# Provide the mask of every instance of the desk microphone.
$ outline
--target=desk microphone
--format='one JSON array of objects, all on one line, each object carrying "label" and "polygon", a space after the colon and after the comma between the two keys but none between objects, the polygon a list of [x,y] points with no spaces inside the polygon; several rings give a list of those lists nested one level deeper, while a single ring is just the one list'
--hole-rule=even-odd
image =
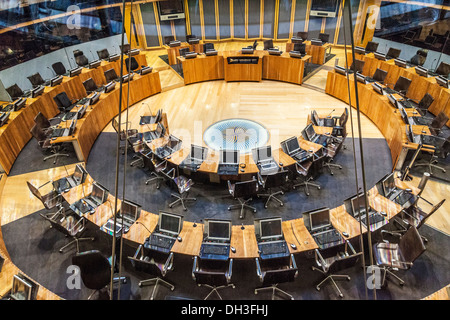
[{"label": "desk microphone", "polygon": [[432,62],[430,66],[431,68],[429,69],[434,70],[436,70],[432,68],[434,63],[437,59],[436,57]]},{"label": "desk microphone", "polygon": [[68,170],[67,169],[65,165],[63,165],[64,168],[66,172],[67,176],[69,176]]},{"label": "desk microphone", "polygon": [[140,224],[141,225],[151,234],[152,232],[142,223],[138,221],[136,221],[136,224]]},{"label": "desk microphone", "polygon": [[47,69],[51,70],[51,72],[52,72],[54,76],[56,76],[56,72],[55,74],[54,70],[47,66]]},{"label": "desk microphone", "polygon": [[89,50],[93,57],[93,61],[97,60],[96,59],[94,55],[91,50]]},{"label": "desk microphone", "polygon": [[150,107],[149,108],[149,104],[145,102],[143,102],[142,105],[146,104],[144,105],[146,105],[148,110],[150,113],[150,115],[154,115],[153,114]]},{"label": "desk microphone", "polygon": [[[75,68],[77,65],[73,57],[70,57],[70,58],[75,64]],[[71,63],[71,67],[72,69],[72,65]],[[70,63],[70,62],[69,61],[69,63]]]},{"label": "desk microphone", "polygon": [[336,110],[334,109],[326,116],[328,117]]}]

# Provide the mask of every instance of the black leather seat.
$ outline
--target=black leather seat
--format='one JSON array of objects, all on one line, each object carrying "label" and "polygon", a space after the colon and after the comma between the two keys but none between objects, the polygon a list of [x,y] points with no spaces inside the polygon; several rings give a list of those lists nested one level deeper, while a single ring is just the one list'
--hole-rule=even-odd
[{"label": "black leather seat", "polygon": [[84,54],[83,51],[76,49],[78,50],[74,50],[73,53],[75,58],[75,62],[76,62],[78,66],[83,67],[89,64],[89,62],[87,58]]}]

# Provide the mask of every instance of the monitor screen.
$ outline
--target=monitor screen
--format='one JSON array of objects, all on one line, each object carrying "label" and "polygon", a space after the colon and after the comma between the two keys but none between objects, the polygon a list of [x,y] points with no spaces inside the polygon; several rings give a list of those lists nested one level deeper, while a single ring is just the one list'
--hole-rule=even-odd
[{"label": "monitor screen", "polygon": [[330,225],[330,210],[327,208],[323,208],[325,209],[318,210],[310,213],[310,221],[311,231],[313,231]]},{"label": "monitor screen", "polygon": [[300,149],[299,143],[297,137],[293,136],[295,137],[292,137],[287,140],[286,141],[286,147],[289,155]]},{"label": "monitor screen", "polygon": [[311,4],[311,10],[316,11],[335,12],[337,8],[338,2],[338,0],[313,0]]},{"label": "monitor screen", "polygon": [[259,161],[263,160],[270,159],[272,158],[271,151],[271,146],[264,146],[266,147],[261,147],[257,149],[257,160]]},{"label": "monitor screen", "polygon": [[206,158],[208,150],[207,148],[195,145],[191,145],[191,150],[190,157],[197,160],[202,161]]},{"label": "monitor screen", "polygon": [[106,201],[107,192],[106,192],[107,190],[96,183],[94,183],[91,195],[93,198],[97,199],[99,203],[102,203]]},{"label": "monitor screen", "polygon": [[314,128],[312,124],[309,124],[305,129],[305,130],[308,140],[312,140],[313,136],[314,138],[315,132]]},{"label": "monitor screen", "polygon": [[180,232],[181,228],[181,224],[182,218],[181,216],[165,212],[160,212],[159,223],[159,230],[165,232],[174,233],[172,234],[177,234]]},{"label": "monitor screen", "polygon": [[139,218],[140,214],[140,206],[130,201],[124,200],[121,204],[121,209],[120,211],[122,216],[123,216],[135,221]]},{"label": "monitor screen", "polygon": [[395,184],[394,173],[390,173],[383,181],[382,184],[383,188],[384,196],[387,196],[391,191],[395,189]]},{"label": "monitor screen", "polygon": [[239,150],[222,150],[221,155],[221,163],[236,164],[240,163],[239,162],[240,155],[239,154]]},{"label": "monitor screen", "polygon": [[73,176],[73,179],[79,184],[83,183],[83,182],[85,178],[86,172],[82,166],[78,164],[75,169]]},{"label": "monitor screen", "polygon": [[223,240],[230,240],[231,232],[231,222],[229,221],[212,220],[208,221],[208,239]]},{"label": "monitor screen", "polygon": [[169,0],[167,1],[158,1],[160,15],[164,15],[180,13],[184,12],[184,10],[183,1],[179,0]]},{"label": "monitor screen", "polygon": [[359,194],[359,195],[354,197],[351,199],[351,203],[353,214],[353,216],[364,215],[364,214],[366,211],[366,205],[365,198],[363,194]]},{"label": "monitor screen", "polygon": [[282,235],[282,218],[270,218],[272,219],[268,219],[260,220],[260,233],[261,239],[264,239],[276,237],[281,237]]}]

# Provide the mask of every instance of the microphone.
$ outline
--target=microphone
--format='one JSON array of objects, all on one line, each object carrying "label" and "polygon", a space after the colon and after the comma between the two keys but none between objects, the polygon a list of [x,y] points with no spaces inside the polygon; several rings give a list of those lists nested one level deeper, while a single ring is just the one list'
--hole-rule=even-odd
[{"label": "microphone", "polygon": [[[70,57],[70,58],[75,64],[75,68],[77,65],[73,57]],[[72,65],[71,63],[71,67],[72,69]],[[69,61],[69,63],[70,63],[70,62]]]},{"label": "microphone", "polygon": [[63,165],[67,175],[68,177],[69,175],[68,171],[65,165]]},{"label": "microphone", "polygon": [[327,115],[327,119],[330,115],[331,117],[331,114],[336,110],[334,109]]},{"label": "microphone", "polygon": [[56,72],[55,74],[54,70],[47,66],[47,69],[51,70],[54,76],[56,76]]},{"label": "microphone", "polygon": [[430,66],[430,69],[434,71],[435,70],[431,67],[433,67],[433,63],[438,59],[436,57],[432,62]]},{"label": "microphone", "polygon": [[141,225],[151,234],[152,232],[142,223],[138,221],[136,221],[136,224],[140,224]]},{"label": "microphone", "polygon": [[150,107],[148,103],[143,102],[142,105],[146,104],[144,105],[146,105],[148,110],[150,113],[150,115],[154,115],[153,114]]},{"label": "microphone", "polygon": [[93,61],[97,60],[96,59],[92,51],[90,50],[89,50],[93,57]]}]

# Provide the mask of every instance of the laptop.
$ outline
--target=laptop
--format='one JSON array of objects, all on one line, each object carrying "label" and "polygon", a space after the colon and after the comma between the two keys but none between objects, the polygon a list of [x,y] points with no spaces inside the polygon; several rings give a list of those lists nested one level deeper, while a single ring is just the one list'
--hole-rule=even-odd
[{"label": "laptop", "polygon": [[153,131],[148,131],[143,133],[143,139],[147,142],[157,139],[163,136],[165,131],[164,127],[163,127],[162,123],[158,123],[157,126],[157,128]]},{"label": "laptop", "polygon": [[385,197],[394,202],[404,207],[414,203],[417,198],[412,193],[402,189],[397,188],[395,184],[394,173],[393,171],[392,173],[386,176],[382,181],[382,186],[383,192]]},{"label": "laptop", "polygon": [[189,170],[195,172],[199,169],[201,165],[206,158],[208,153],[208,149],[205,147],[199,146],[192,144],[191,145],[191,150],[189,156],[185,159],[184,159],[180,165],[180,168]]},{"label": "laptop", "polygon": [[256,148],[252,150],[253,157],[259,169],[261,175],[269,175],[274,174],[278,172],[279,168],[278,164],[274,161],[273,156],[272,158],[271,146],[266,146],[262,147]]},{"label": "laptop", "polygon": [[83,183],[84,183],[85,180],[87,176],[87,172],[83,166],[79,164],[77,164],[74,171],[73,175],[66,177],[67,180],[71,188],[79,185]]},{"label": "laptop", "polygon": [[379,212],[373,210],[370,206],[368,207],[369,211],[367,215],[366,208],[366,203],[365,198],[363,193],[351,198],[350,201],[353,216],[359,221],[360,218],[363,226],[367,228],[367,217],[368,215],[370,226],[370,230],[373,231],[387,224],[388,220]]},{"label": "laptop", "polygon": [[182,144],[182,140],[172,135],[169,135],[169,139],[168,143],[163,146],[156,148],[155,153],[158,157],[162,159],[167,157],[179,150]]},{"label": "laptop", "polygon": [[323,249],[336,246],[341,244],[345,242],[345,241],[338,231],[332,226],[330,218],[330,208],[322,208],[317,210],[316,210],[303,215],[308,217],[305,222],[307,222],[307,227],[315,241],[321,250]]},{"label": "laptop", "polygon": [[316,133],[312,124],[310,124],[304,129],[304,133],[309,141],[313,142],[320,145],[325,146],[328,144],[329,138],[328,136],[324,135],[320,135]]},{"label": "laptop", "polygon": [[240,151],[238,150],[221,150],[220,154],[220,158],[217,173],[220,175],[237,175],[239,170]]},{"label": "laptop", "polygon": [[53,130],[51,138],[54,139],[55,139],[59,137],[63,137],[73,135],[76,129],[77,118],[73,119],[72,119],[69,126],[67,126],[67,121],[64,123],[66,123],[66,127],[64,128],[57,128]]},{"label": "laptop", "polygon": [[302,162],[312,157],[312,154],[305,150],[301,149],[298,140],[299,139],[295,136],[292,137],[282,142],[281,143],[282,148],[287,154],[298,162]]},{"label": "laptop", "polygon": [[[121,208],[117,214],[116,221],[116,233],[122,231],[126,234],[128,232],[130,227],[139,219],[141,211],[141,206],[131,201],[127,200],[123,200],[121,203]],[[113,231],[114,229],[114,218],[110,218],[102,227],[103,230],[111,235],[115,233]]]},{"label": "laptop", "polygon": [[230,220],[206,219],[204,221],[204,236],[200,251],[200,259],[227,260],[229,256],[231,236],[232,225]]},{"label": "laptop", "polygon": [[154,232],[150,236],[147,240],[145,246],[153,250],[168,253],[171,249],[181,230],[182,226],[183,217],[177,214],[161,211],[160,210],[158,224]]},{"label": "laptop", "polygon": [[91,194],[77,201],[70,206],[73,211],[79,214],[94,213],[96,208],[107,200],[109,193],[107,189],[100,185],[96,182],[94,182]]},{"label": "laptop", "polygon": [[289,250],[286,242],[283,235],[282,226],[282,217],[271,217],[269,218],[255,219],[254,224],[255,228],[255,232],[258,244],[258,247],[261,259],[271,259],[276,258],[285,257],[289,255]]}]

